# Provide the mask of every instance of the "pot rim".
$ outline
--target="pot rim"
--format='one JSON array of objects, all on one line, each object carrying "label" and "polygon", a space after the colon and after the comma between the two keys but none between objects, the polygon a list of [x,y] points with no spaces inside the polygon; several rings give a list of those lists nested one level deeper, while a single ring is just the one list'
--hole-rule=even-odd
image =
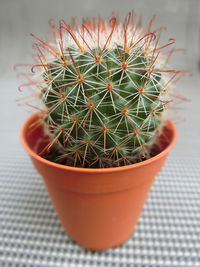
[{"label": "pot rim", "polygon": [[44,164],[64,170],[86,173],[90,174],[105,173],[109,173],[127,171],[131,169],[138,168],[152,163],[165,155],[169,153],[169,152],[175,145],[177,140],[178,134],[177,128],[176,127],[174,123],[171,119],[166,120],[169,124],[173,134],[171,141],[167,147],[161,152],[155,156],[151,157],[151,158],[144,161],[124,166],[115,167],[107,168],[86,168],[76,167],[64,165],[50,161],[38,155],[30,146],[27,141],[26,136],[27,129],[31,122],[37,117],[38,117],[37,113],[34,113],[26,119],[20,130],[20,140],[26,152],[32,157]]}]

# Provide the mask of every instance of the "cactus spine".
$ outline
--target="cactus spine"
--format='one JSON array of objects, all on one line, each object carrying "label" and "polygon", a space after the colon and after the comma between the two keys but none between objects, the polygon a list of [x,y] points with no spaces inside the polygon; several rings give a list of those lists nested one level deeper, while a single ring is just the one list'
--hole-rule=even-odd
[{"label": "cactus spine", "polygon": [[170,100],[169,89],[175,77],[179,72],[166,68],[168,59],[172,53],[172,49],[162,54],[163,49],[174,43],[172,38],[166,45],[160,46],[159,41],[162,27],[152,31],[151,28],[154,17],[143,30],[140,23],[134,23],[134,15],[129,13],[122,24],[114,15],[106,22],[100,18],[91,20],[87,19],[83,21],[81,26],[77,26],[74,20],[70,26],[62,19],[57,29],[50,21],[50,26],[54,35],[54,41],[46,43],[33,35],[38,41],[34,44],[40,61],[33,66],[32,70],[40,69],[42,82],[37,86],[40,90],[40,95],[46,111],[43,116],[45,127],[51,138],[45,152],[53,150],[57,151],[54,160],[70,166],[96,168],[111,167],[127,165],[142,160],[151,156],[151,148],[157,137],[163,124],[165,111]]}]

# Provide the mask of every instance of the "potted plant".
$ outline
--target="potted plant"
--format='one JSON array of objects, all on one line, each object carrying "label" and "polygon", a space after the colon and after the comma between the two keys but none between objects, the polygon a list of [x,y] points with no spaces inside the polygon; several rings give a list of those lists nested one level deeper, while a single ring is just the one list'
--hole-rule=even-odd
[{"label": "potted plant", "polygon": [[69,236],[83,247],[94,250],[102,250],[116,246],[129,239],[133,231],[155,176],[162,166],[169,152],[175,144],[177,137],[177,131],[173,122],[167,118],[166,114],[172,99],[172,85],[183,71],[173,70],[168,67],[168,61],[175,49],[167,48],[176,41],[172,39],[165,45],[159,45],[162,27],[152,30],[153,17],[146,27],[142,28],[140,20],[137,24],[133,14],[129,13],[122,23],[114,15],[107,21],[100,19],[84,19],[81,25],[77,25],[74,19],[70,25],[61,19],[58,27],[49,22],[54,37],[46,43],[33,34],[36,41],[33,45],[37,53],[36,63],[31,66],[32,73],[27,75],[28,81],[25,85],[36,86],[38,99],[43,105],[37,106],[38,112],[31,116],[24,124],[21,131],[21,140],[24,147],[30,156],[34,165],[43,178],[50,196],[64,228]]}]

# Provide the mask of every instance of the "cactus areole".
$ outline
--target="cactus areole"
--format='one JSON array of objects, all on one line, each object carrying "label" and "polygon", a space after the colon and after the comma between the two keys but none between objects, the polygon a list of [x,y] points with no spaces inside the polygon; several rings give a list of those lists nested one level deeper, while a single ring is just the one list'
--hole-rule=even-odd
[{"label": "cactus areole", "polygon": [[133,14],[129,13],[122,23],[114,16],[105,21],[100,18],[94,19],[84,19],[80,27],[74,19],[69,26],[64,20],[60,20],[58,27],[49,22],[53,35],[52,39],[46,42],[32,34],[36,41],[33,45],[37,53],[37,63],[32,66],[32,73],[28,77],[29,81],[26,85],[36,86],[43,105],[41,115],[46,132],[49,136],[49,142],[40,155],[47,155],[56,162],[75,167],[94,168],[104,168],[128,165],[147,159],[152,156],[152,148],[162,130],[165,120],[165,114],[171,100],[171,91],[172,85],[182,71],[169,69],[168,60],[176,49],[168,47],[176,41],[172,38],[165,44],[160,44],[160,38],[163,27],[152,30],[152,25],[155,18],[154,16],[145,27],[141,28],[141,21],[137,22]]}]

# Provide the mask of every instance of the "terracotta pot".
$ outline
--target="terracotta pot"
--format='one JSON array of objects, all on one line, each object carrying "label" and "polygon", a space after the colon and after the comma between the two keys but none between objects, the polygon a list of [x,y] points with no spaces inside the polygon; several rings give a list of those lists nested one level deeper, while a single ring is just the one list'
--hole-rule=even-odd
[{"label": "terracotta pot", "polygon": [[[103,169],[78,168],[57,164],[47,160],[38,155],[36,147],[38,140],[45,140],[42,124],[36,123],[41,119],[35,114],[28,119],[23,126],[21,132],[21,140],[24,147],[30,156],[34,165],[43,178],[55,208],[64,228],[69,236],[79,244],[85,248],[96,250],[101,250],[110,248],[119,245],[131,237],[134,229],[155,176],[162,166],[168,154],[176,142],[177,136],[177,131],[172,121],[168,121],[167,127],[165,128],[164,133],[169,139],[169,144],[166,145],[162,140],[164,149],[155,156],[147,160],[127,166]],[[40,125],[38,127],[32,125]]]}]

